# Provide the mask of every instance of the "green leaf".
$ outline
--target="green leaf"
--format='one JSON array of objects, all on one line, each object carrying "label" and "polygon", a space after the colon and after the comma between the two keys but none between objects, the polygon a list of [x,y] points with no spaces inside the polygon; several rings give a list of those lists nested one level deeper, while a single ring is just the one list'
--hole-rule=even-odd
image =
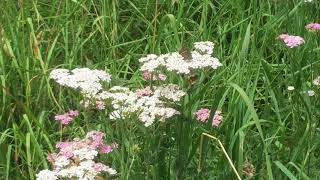
[{"label": "green leaf", "polygon": [[276,161],[274,162],[279,169],[291,180],[297,180],[297,178],[289,171],[291,170],[288,170],[280,161]]}]

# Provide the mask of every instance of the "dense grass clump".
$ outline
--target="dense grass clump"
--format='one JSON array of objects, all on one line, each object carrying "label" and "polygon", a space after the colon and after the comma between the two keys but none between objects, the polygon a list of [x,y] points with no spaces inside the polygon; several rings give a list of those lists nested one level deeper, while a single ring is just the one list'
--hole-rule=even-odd
[{"label": "dense grass clump", "polygon": [[[0,53],[0,179],[36,179],[36,175],[43,169],[53,170],[51,155],[55,152],[62,152],[65,147],[56,146],[56,142],[80,142],[79,137],[87,145],[106,153],[112,152],[106,156],[95,154],[97,162],[107,163],[110,176],[102,173],[97,178],[103,179],[315,179],[320,179],[320,121],[320,70],[320,27],[320,2],[316,0],[309,2],[302,0],[225,0],[221,1],[199,0],[70,0],[60,1],[37,0],[25,1],[1,0],[0,6]],[[49,74],[60,68],[71,70],[85,68],[99,70],[96,81],[108,79],[97,91],[108,90],[108,97],[94,97],[85,95],[83,86],[77,86],[69,82],[65,84],[58,83]],[[206,47],[214,47],[212,54],[205,50],[197,55],[216,62],[197,69],[188,65],[195,42],[207,42]],[[174,71],[167,61],[151,73],[142,60],[149,54],[156,54],[159,61],[161,55],[181,57]],[[127,97],[122,102],[129,108],[117,118],[114,100],[121,96]],[[130,103],[129,97],[135,97],[134,102],[140,102],[140,97],[148,97],[143,107],[134,110],[136,103]],[[151,114],[157,110],[155,121],[146,121],[139,113]],[[93,145],[96,141],[88,132],[100,134],[99,145]],[[82,161],[72,156],[72,164],[78,164]],[[77,116],[71,118],[66,112],[78,112]],[[148,105],[152,100],[156,99],[156,106]],[[114,141],[114,146],[101,146]],[[186,64],[185,72],[177,73]],[[77,151],[82,146],[71,147]],[[175,91],[167,91],[167,85]],[[107,138],[106,142],[102,142],[102,137]]]}]

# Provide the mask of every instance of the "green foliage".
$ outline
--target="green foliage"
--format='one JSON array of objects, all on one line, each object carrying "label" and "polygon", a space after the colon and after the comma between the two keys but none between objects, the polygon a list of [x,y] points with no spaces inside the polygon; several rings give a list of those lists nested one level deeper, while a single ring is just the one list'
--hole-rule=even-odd
[{"label": "green foliage", "polygon": [[[320,161],[319,100],[320,90],[311,85],[312,80],[319,75],[320,49],[320,32],[309,32],[303,27],[308,23],[320,20],[320,3],[315,0],[311,3],[306,3],[302,0],[225,0],[221,1],[199,0],[69,0],[63,1],[35,0],[25,1],[2,0],[0,6],[0,53],[0,179],[35,179],[35,175],[39,170],[50,167],[46,159],[47,153],[55,151],[54,144],[60,140],[59,126],[53,119],[54,114],[70,109],[81,109],[81,117],[65,129],[64,139],[83,136],[86,131],[94,129],[104,131],[108,138],[119,144],[119,149],[104,160],[118,170],[118,179],[237,179],[218,143],[204,138],[202,142],[200,138],[203,131],[218,138],[226,149],[237,171],[243,179],[316,179],[320,177],[319,171]],[[165,53],[179,50],[183,46],[190,46],[194,41],[209,40],[215,43],[214,55],[223,63],[223,67],[216,71],[203,71],[193,86],[189,87],[181,109],[182,115],[162,123],[157,123],[147,128],[137,121],[129,119],[113,122],[101,112],[93,112],[82,109],[79,104],[80,95],[65,88],[61,88],[48,80],[48,74],[52,69],[62,67],[66,68],[85,67],[107,70],[115,77],[111,83],[131,87],[141,87],[145,84],[142,80],[139,68],[138,58],[150,53]],[[192,112],[201,107],[207,107],[213,111],[221,108],[224,118],[222,125],[216,128],[196,122]],[[294,49],[288,49],[277,39],[278,35],[286,32],[304,37],[306,43]],[[256,169],[252,177],[248,176],[248,162]],[[309,97],[306,92],[312,88],[317,95]],[[289,85],[296,86],[294,91],[286,90]],[[177,79],[181,85],[186,82]]]}]

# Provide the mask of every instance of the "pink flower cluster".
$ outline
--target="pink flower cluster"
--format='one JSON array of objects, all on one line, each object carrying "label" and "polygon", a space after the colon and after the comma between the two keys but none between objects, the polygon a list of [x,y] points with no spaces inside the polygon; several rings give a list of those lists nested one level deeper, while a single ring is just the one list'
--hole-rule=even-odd
[{"label": "pink flower cluster", "polygon": [[305,28],[310,31],[319,31],[320,29],[320,23],[311,23],[307,25],[306,24]]},{"label": "pink flower cluster", "polygon": [[220,111],[216,111],[214,117],[213,116],[212,126],[216,126],[215,127],[219,126],[219,125],[223,119],[222,114],[221,116],[222,112]]},{"label": "pink flower cluster", "polygon": [[143,89],[138,89],[136,90],[136,94],[138,97],[149,96],[152,94],[152,91],[150,87],[149,86]]},{"label": "pink flower cluster", "polygon": [[61,178],[65,178],[94,179],[99,173],[106,172],[110,174],[116,174],[115,170],[104,164],[95,162],[93,159],[99,154],[107,154],[113,151],[118,145],[114,143],[110,145],[106,144],[103,142],[105,135],[104,133],[97,131],[89,131],[84,139],[74,139],[73,141],[61,142],[57,143],[55,147],[59,149],[59,153],[54,153],[48,154],[48,159],[51,163],[53,167],[53,171],[47,170],[40,171],[37,175],[37,180],[44,180],[48,175]]},{"label": "pink flower cluster", "polygon": [[195,114],[197,118],[197,120],[198,120],[202,122],[206,122],[209,118],[210,114],[210,110],[208,109],[202,108],[198,110]]},{"label": "pink flower cluster", "polygon": [[74,141],[68,142],[60,142],[56,144],[56,148],[60,149],[60,154],[65,156],[68,157],[73,157],[73,156],[72,152],[76,149],[87,147],[90,149],[99,150],[100,153],[105,154],[110,152],[115,148],[117,148],[117,144],[108,145],[103,143],[104,138],[105,134],[101,132],[97,131],[92,131],[88,132],[85,138],[85,140],[81,140],[75,139]]},{"label": "pink flower cluster", "polygon": [[[202,122],[207,122],[210,116],[210,110],[205,108],[203,108],[199,109],[195,114],[197,119],[198,120]],[[221,114],[221,111],[216,111],[214,117],[213,116],[212,126],[217,127],[221,122],[223,118]]]},{"label": "pink flower cluster", "polygon": [[152,80],[156,80],[165,81],[167,77],[166,75],[162,74],[161,73],[156,76],[157,75],[153,75],[153,77],[152,77],[152,73],[148,71],[144,71],[143,74],[143,79],[146,80],[151,80],[151,77],[152,79]]},{"label": "pink flower cluster", "polygon": [[[302,37],[298,36],[290,35],[286,34],[282,34],[277,37],[282,40],[286,45],[287,46],[291,48],[296,47],[306,42],[304,40]],[[305,28],[310,31],[320,31],[320,23],[310,23],[306,25]]]},{"label": "pink flower cluster", "polygon": [[62,114],[56,115],[55,118],[56,121],[60,121],[60,123],[64,125],[68,125],[73,119],[75,117],[79,115],[79,112],[77,110],[73,111],[75,110],[70,110],[69,112]]},{"label": "pink flower cluster", "polygon": [[282,34],[279,36],[279,40],[280,38],[286,45],[287,46],[291,48],[296,47],[306,42],[304,40],[303,38],[299,36],[295,36],[286,34]]}]

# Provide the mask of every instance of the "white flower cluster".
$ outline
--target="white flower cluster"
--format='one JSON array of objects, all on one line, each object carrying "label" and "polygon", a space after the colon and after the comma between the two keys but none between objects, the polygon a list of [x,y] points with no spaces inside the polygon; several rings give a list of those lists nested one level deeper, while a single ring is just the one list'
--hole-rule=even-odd
[{"label": "white flower cluster", "polygon": [[199,69],[207,67],[211,67],[212,69],[216,69],[222,66],[218,59],[212,56],[214,44],[208,41],[204,42],[196,42],[194,45],[195,50],[191,52],[191,56],[190,59],[187,59],[177,52],[170,53],[164,54],[158,56],[154,54],[150,54],[145,57],[140,58],[139,61],[142,65],[140,69],[142,71],[152,72],[159,71],[162,67],[169,71],[173,71],[179,74],[188,74],[193,69]]},{"label": "white flower cluster", "polygon": [[211,55],[213,52],[214,45],[213,42],[207,41],[203,41],[205,42],[198,42],[194,43],[194,48],[201,53]]},{"label": "white flower cluster", "polygon": [[58,178],[56,172],[51,171],[47,169],[43,170],[42,170],[36,175],[36,179],[39,180],[57,180]]},{"label": "white flower cluster", "polygon": [[313,96],[315,95],[315,91],[311,90],[308,90],[307,92],[308,96],[312,97]]},{"label": "white flower cluster", "polygon": [[111,175],[116,174],[116,170],[115,170],[104,164],[95,162],[94,159],[98,154],[98,149],[102,153],[109,153],[118,146],[116,144],[110,145],[104,144],[103,141],[105,134],[97,131],[90,131],[84,139],[75,139],[74,141],[57,143],[56,147],[60,150],[58,154],[54,153],[48,155],[48,159],[51,163],[54,169],[51,171],[47,169],[40,171],[36,176],[36,180],[51,180],[64,179],[66,178],[71,179],[75,178],[81,180],[94,180],[99,173],[105,172]]},{"label": "white flower cluster", "polygon": [[313,84],[316,86],[320,86],[320,76],[316,77],[313,81]]},{"label": "white flower cluster", "polygon": [[289,86],[288,85],[287,90],[292,91],[296,88],[293,86]]},{"label": "white flower cluster", "polygon": [[86,161],[81,161],[78,165],[74,166],[70,166],[70,167],[63,169],[58,172],[58,176],[60,177],[69,178],[75,178],[75,177],[80,180],[95,180],[95,177],[101,172],[106,172],[110,174],[116,174],[116,171],[108,166],[101,164],[95,163],[94,161],[90,160],[84,160]]},{"label": "white flower cluster", "polygon": [[105,81],[109,82],[111,80],[111,76],[107,73],[103,71],[99,70],[92,70],[88,68],[78,68],[71,70],[71,71],[67,69],[56,69],[52,71],[51,72],[49,77],[50,79],[54,79],[57,83],[63,86],[70,87],[76,89],[80,89],[82,94],[83,94],[87,97],[94,97],[98,92],[102,90],[102,85],[99,81]]},{"label": "white flower cluster", "polygon": [[149,86],[144,89],[139,89],[135,92],[131,91],[127,88],[115,86],[108,91],[104,91],[97,95],[97,99],[102,100],[111,100],[111,104],[114,111],[110,113],[110,119],[116,119],[127,118],[133,116],[138,116],[138,119],[143,122],[146,127],[151,125],[157,119],[160,121],[164,121],[169,118],[179,113],[178,111],[170,107],[167,107],[167,104],[171,102],[177,102],[186,94],[180,90],[178,86],[173,84],[171,84],[164,86],[156,87],[155,86],[153,92]]},{"label": "white flower cluster", "polygon": [[154,93],[155,96],[157,97],[161,97],[165,98],[174,102],[176,102],[180,101],[181,97],[183,97],[185,94],[185,92],[180,90],[179,86],[174,84],[169,84],[165,86],[156,87]]}]

